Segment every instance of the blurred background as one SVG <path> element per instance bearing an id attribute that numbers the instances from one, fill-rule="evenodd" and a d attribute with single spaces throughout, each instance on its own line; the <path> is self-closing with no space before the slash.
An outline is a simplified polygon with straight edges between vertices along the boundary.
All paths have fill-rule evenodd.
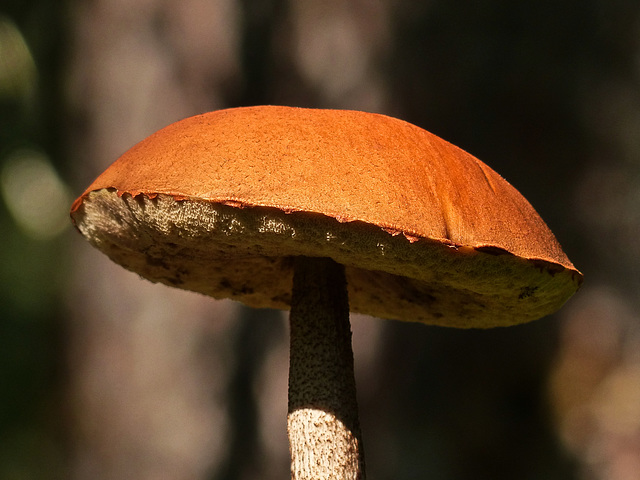
<path id="1" fill-rule="evenodd" d="M 486 331 L 461 331 L 354 316 L 353 321 L 356 372 L 369 479 L 454 479 L 637 480 L 640 476 L 640 124 L 640 3 L 630 0 L 489 0 L 466 2 L 436 0 L 0 0 L 0 479 L 288 479 L 289 461 L 286 433 L 287 324 L 282 312 L 253 310 L 148 283 L 112 264 L 72 230 L 67 214 L 71 202 L 102 170 L 133 144 L 171 122 L 206 111 L 242 105 L 267 104 L 356 109 L 388 114 L 410 121 L 464 148 L 497 170 L 527 197 L 550 226 L 587 282 L 559 313 L 524 326 Z"/>

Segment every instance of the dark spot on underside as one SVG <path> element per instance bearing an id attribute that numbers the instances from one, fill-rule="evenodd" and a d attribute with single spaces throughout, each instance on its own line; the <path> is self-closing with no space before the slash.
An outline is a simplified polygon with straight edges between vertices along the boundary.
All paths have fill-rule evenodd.
<path id="1" fill-rule="evenodd" d="M 162 257 L 154 257 L 148 256 L 147 255 L 146 260 L 147 265 L 154 267 L 160 267 L 168 271 L 169 267 Z"/>
<path id="2" fill-rule="evenodd" d="M 527 286 L 522 288 L 520 294 L 519 293 L 518 297 L 520 300 L 534 296 L 536 291 L 538 290 L 538 287 Z"/>

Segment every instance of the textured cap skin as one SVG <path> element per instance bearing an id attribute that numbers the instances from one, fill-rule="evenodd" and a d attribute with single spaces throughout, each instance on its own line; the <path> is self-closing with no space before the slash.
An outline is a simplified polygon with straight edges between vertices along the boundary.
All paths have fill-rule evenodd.
<path id="1" fill-rule="evenodd" d="M 361 112 L 266 106 L 222 110 L 188 118 L 158 131 L 129 150 L 96 179 L 71 207 L 75 224 L 91 242 L 116 261 L 150 279 L 216 296 L 229 296 L 252 305 L 287 308 L 291 264 L 283 259 L 297 254 L 330 256 L 346 265 L 351 293 L 352 310 L 393 318 L 464 327 L 506 325 L 531 320 L 555 311 L 579 288 L 582 278 L 534 208 L 506 181 L 481 161 L 447 142 L 411 124 L 386 116 Z M 156 246 L 172 236 L 172 246 L 190 236 L 205 236 L 220 245 L 231 236 L 214 220 L 237 215 L 236 223 L 244 225 L 248 247 L 240 237 L 230 242 L 233 246 L 210 260 L 225 264 L 239 246 L 260 265 L 266 257 L 281 265 L 269 272 L 285 280 L 280 292 L 271 285 L 262 286 L 243 273 L 188 280 L 185 275 L 175 282 L 180 259 L 168 250 L 162 252 L 165 273 L 144 271 L 135 266 L 149 253 L 130 241 L 145 222 L 145 215 L 155 218 L 151 223 L 172 224 L 145 234 Z M 385 295 L 386 308 L 374 299 L 388 287 L 379 284 L 385 275 L 392 275 L 396 283 L 405 273 L 411 288 L 399 288 L 402 307 Z M 343 238 L 341 246 L 312 248 L 297 241 L 310 236 L 316 224 L 321 238 Z M 289 231 L 267 253 L 261 252 L 260 231 Z M 472 295 L 477 306 L 472 313 L 453 309 L 457 296 Z M 429 299 L 437 291 L 452 306 L 433 313 L 440 300 Z M 190 214 L 197 220 L 188 220 L 178 205 L 195 204 Z M 197 287 L 217 282 L 234 283 L 234 288 Z M 250 226 L 249 212 L 256 212 L 262 224 Z M 250 296 L 263 289 L 265 298 L 254 301 Z M 251 295 L 240 293 L 242 283 L 250 285 Z M 380 279 L 357 281 L 358 277 L 379 275 Z M 113 245 L 127 249 L 127 254 L 114 253 Z M 295 237 L 293 250 L 287 250 L 291 236 Z M 495 311 L 503 302 L 506 306 L 501 314 Z M 266 218 L 274 228 L 264 228 Z M 441 263 L 438 255 L 451 257 Z"/>

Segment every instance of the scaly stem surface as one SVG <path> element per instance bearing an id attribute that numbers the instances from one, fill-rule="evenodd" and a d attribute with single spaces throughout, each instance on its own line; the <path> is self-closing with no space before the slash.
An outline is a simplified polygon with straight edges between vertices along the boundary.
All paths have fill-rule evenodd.
<path id="1" fill-rule="evenodd" d="M 364 455 L 358 417 L 349 316 L 347 285 L 343 266 L 327 258 L 296 257 L 295 263 L 290 322 L 290 355 L 288 431 L 292 461 L 292 478 L 296 480 L 365 479 Z"/>

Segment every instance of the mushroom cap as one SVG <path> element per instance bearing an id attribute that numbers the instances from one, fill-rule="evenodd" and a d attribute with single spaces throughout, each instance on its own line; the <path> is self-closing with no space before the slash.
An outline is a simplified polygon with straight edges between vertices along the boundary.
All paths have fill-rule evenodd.
<path id="1" fill-rule="evenodd" d="M 354 111 L 307 109 L 276 106 L 262 106 L 222 110 L 191 117 L 165 127 L 131 148 L 98 177 L 72 205 L 71 215 L 76 226 L 89 241 L 116 262 L 150 280 L 220 298 L 231 298 L 255 307 L 290 308 L 293 256 L 327 256 L 345 265 L 351 310 L 379 317 L 457 327 L 493 327 L 522 323 L 553 313 L 578 289 L 583 277 L 571 263 L 548 227 L 522 195 L 487 165 L 457 147 L 412 124 L 382 115 Z"/>

